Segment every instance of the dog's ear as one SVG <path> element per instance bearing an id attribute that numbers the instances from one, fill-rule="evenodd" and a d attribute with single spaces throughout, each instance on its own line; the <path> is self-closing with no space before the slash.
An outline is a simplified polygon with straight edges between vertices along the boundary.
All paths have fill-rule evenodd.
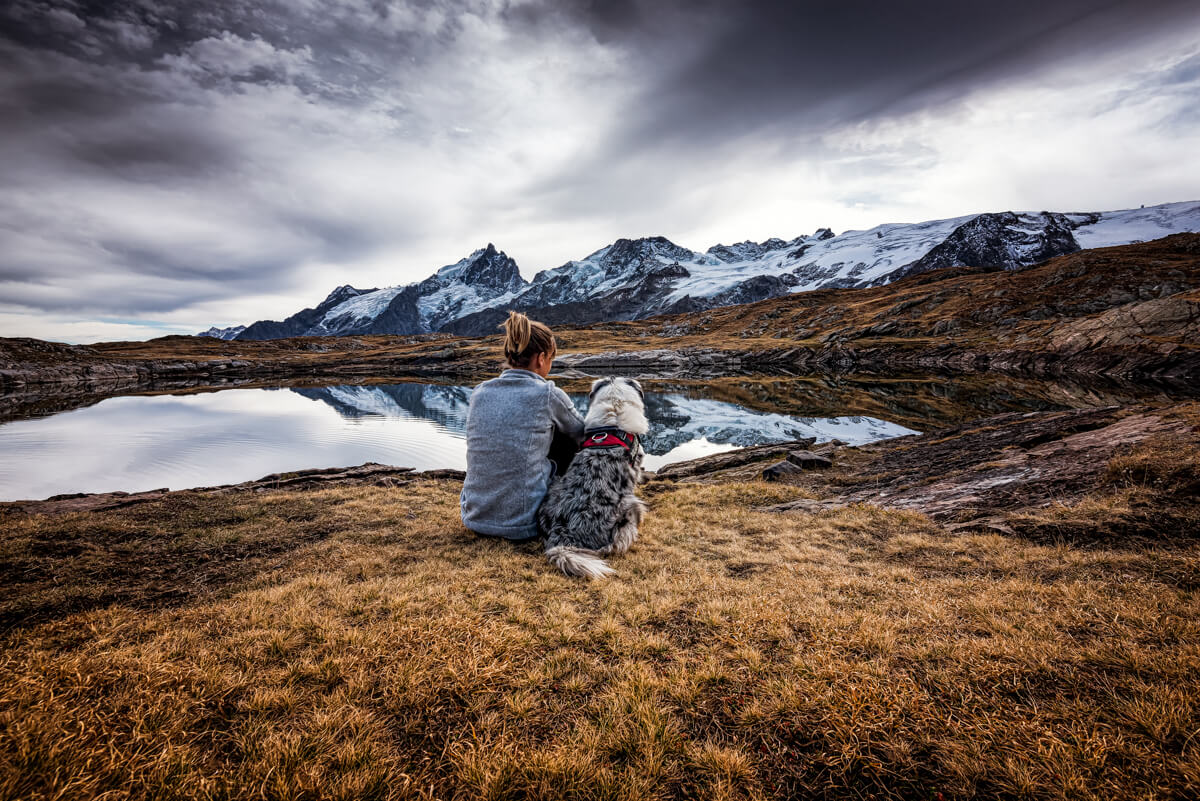
<path id="1" fill-rule="evenodd" d="M 627 378 L 626 380 L 637 392 L 639 396 L 644 403 L 645 400 L 645 395 L 642 386 L 638 380 L 631 378 Z"/>
<path id="2" fill-rule="evenodd" d="M 591 401 L 599 390 L 613 381 L 613 377 L 606 377 L 595 381 L 594 381 L 589 393 L 589 402 Z"/>

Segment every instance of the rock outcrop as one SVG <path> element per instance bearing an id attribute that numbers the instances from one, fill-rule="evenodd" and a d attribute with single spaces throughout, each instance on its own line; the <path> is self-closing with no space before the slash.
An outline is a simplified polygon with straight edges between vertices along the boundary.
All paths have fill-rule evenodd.
<path id="1" fill-rule="evenodd" d="M 1110 459 L 1135 445 L 1170 436 L 1194 442 L 1193 425 L 1169 409 L 1107 407 L 1059 412 L 1002 415 L 971 422 L 963 426 L 834 451 L 848 466 L 828 476 L 822 472 L 805 473 L 801 484 L 820 497 L 772 507 L 772 511 L 809 510 L 826 506 L 868 503 L 894 509 L 918 511 L 940 521 L 960 524 L 989 519 L 1000 513 L 1068 502 L 1101 487 Z"/>
<path id="2" fill-rule="evenodd" d="M 816 440 L 812 438 L 743 448 L 730 452 L 716 454 L 676 463 L 663 467 L 656 474 L 656 478 L 663 480 L 677 480 L 715 473 L 752 464 L 757 464 L 768 459 L 775 459 L 785 456 L 792 450 L 810 448 Z"/>
<path id="3" fill-rule="evenodd" d="M 1013 269 L 1037 263 L 1053 257 L 1073 253 L 1081 249 L 1071 232 L 1075 226 L 1064 214 L 1044 212 L 1038 215 L 1023 215 L 1007 212 L 996 214 L 982 214 L 959 226 L 943 241 L 918 260 L 872 282 L 879 285 L 932 270 L 961 266 L 997 269 Z"/>
<path id="4" fill-rule="evenodd" d="M 1106 531 L 1152 537 L 1194 537 L 1200 530 L 1193 524 L 1200 519 L 1200 405 L 1193 402 L 1160 407 L 1110 407 L 997 415 L 958 426 L 852 447 L 827 443 L 812 449 L 832 462 L 822 470 L 805 470 L 787 460 L 774 465 L 770 461 L 795 449 L 794 443 L 745 450 L 741 459 L 718 462 L 712 457 L 679 463 L 659 472 L 658 480 L 716 483 L 762 478 L 793 484 L 805 490 L 803 498 L 762 508 L 771 512 L 813 513 L 858 503 L 925 514 L 952 530 L 983 529 L 1008 534 L 1025 532 L 1039 538 L 1073 530 L 1068 526 L 1053 524 L 1055 508 L 1068 510 L 1085 496 L 1101 506 L 1078 513 L 1086 522 L 1077 529 L 1092 538 Z M 1152 493 L 1139 503 L 1128 509 L 1130 489 Z M 1087 520 L 1090 514 L 1111 516 L 1108 524 Z"/>

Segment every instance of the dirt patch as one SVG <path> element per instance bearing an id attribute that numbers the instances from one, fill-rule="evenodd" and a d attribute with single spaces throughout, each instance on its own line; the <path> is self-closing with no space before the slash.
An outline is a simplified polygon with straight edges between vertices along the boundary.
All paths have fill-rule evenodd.
<path id="1" fill-rule="evenodd" d="M 337 532 L 337 520 L 317 491 L 323 488 L 362 486 L 395 487 L 438 479 L 461 480 L 461 472 L 448 470 L 413 473 L 410 469 L 368 464 L 354 468 L 303 471 L 276 475 L 239 485 L 174 492 L 84 494 L 30 503 L 0 505 L 0 519 L 7 535 L 0 545 L 0 584 L 7 589 L 0 601 L 0 631 L 33 624 L 116 603 L 142 608 L 176 604 L 220 592 L 284 565 L 295 551 L 323 541 Z"/>
<path id="2" fill-rule="evenodd" d="M 291 498 L 283 504 L 273 504 L 272 526 L 254 526 L 254 535 L 231 533 L 262 513 L 256 498 L 253 507 L 241 498 L 222 505 L 189 493 L 174 493 L 126 510 L 93 513 L 83 526 L 44 517 L 6 518 L 7 539 L 0 554 L 0 583 L 7 588 L 0 605 L 0 631 L 43 622 L 69 614 L 118 603 L 143 608 L 169 605 L 211 594 L 277 566 L 286 553 L 327 538 L 332 532 L 314 517 L 310 502 Z"/>

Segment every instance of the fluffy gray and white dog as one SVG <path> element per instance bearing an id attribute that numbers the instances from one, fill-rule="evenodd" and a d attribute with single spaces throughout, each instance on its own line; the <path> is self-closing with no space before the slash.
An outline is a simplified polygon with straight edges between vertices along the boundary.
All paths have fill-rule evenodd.
<path id="1" fill-rule="evenodd" d="M 632 378 L 607 377 L 593 382 L 589 397 L 589 408 L 586 416 L 584 445 L 574 458 L 565 474 L 552 482 L 538 513 L 539 525 L 545 537 L 545 552 L 548 559 L 566 574 L 591 578 L 608 576 L 615 572 L 601 557 L 625 553 L 636 539 L 646 505 L 634 495 L 635 487 L 641 482 L 643 449 L 638 438 L 648 432 L 641 384 Z"/>

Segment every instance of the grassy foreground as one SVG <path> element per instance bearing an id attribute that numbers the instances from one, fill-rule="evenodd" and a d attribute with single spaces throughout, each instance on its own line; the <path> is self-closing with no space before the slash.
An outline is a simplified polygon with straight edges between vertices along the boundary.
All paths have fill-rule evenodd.
<path id="1" fill-rule="evenodd" d="M 62 516 L 8 516 L 0 558 L 26 581 L 0 601 L 9 624 L 0 653 L 0 798 L 489 798 L 1184 798 L 1200 793 L 1200 552 L 1194 541 L 1145 547 L 1039 545 L 1000 535 L 950 535 L 920 515 L 855 506 L 812 514 L 758 512 L 755 507 L 801 497 L 799 488 L 759 483 L 654 485 L 642 538 L 611 580 L 589 584 L 556 575 L 534 547 L 476 540 L 457 521 L 458 482 L 426 480 L 395 488 L 361 486 L 288 493 L 177 494 L 122 510 Z"/>

